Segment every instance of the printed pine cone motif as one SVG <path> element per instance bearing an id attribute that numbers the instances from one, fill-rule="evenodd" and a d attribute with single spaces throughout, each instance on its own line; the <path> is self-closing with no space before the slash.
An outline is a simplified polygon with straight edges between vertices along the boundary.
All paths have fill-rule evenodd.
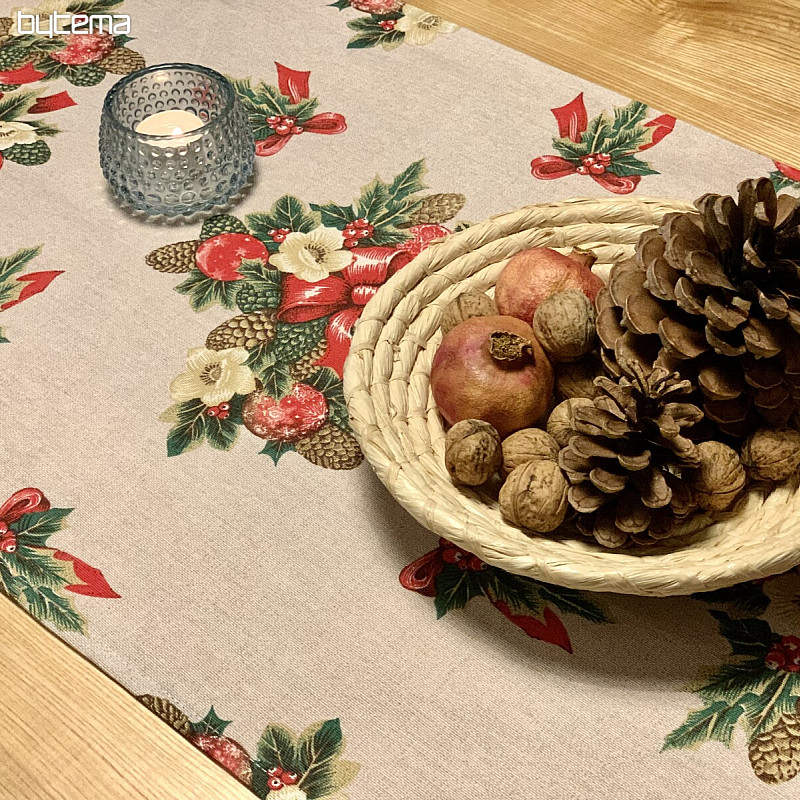
<path id="1" fill-rule="evenodd" d="M 333 423 L 326 423 L 319 430 L 297 442 L 295 448 L 298 453 L 315 465 L 329 469 L 342 470 L 352 469 L 359 465 L 363 459 L 363 455 L 354 437 Z"/>
<path id="2" fill-rule="evenodd" d="M 616 381 L 600 376 L 594 382 L 602 393 L 591 404 L 574 408 L 574 428 L 577 433 L 559 455 L 559 463 L 571 485 L 567 499 L 577 514 L 576 522 L 584 535 L 593 536 L 604 547 L 620 547 L 629 543 L 648 545 L 673 535 L 678 521 L 689 515 L 695 508 L 690 487 L 680 476 L 681 469 L 699 465 L 699 455 L 695 444 L 684 435 L 684 430 L 699 422 L 704 416 L 698 407 L 680 400 L 692 391 L 690 383 L 661 368 L 646 370 L 634 361 L 623 362 L 624 375 Z"/>
<path id="3" fill-rule="evenodd" d="M 439 224 L 449 220 L 456 216 L 466 202 L 466 197 L 459 193 L 438 193 L 422 198 L 418 206 L 409 216 L 409 225 L 430 224 Z"/>
<path id="4" fill-rule="evenodd" d="M 109 73 L 121 75 L 125 75 L 143 68 L 146 66 L 145 61 L 142 55 L 135 51 L 125 47 L 117 47 L 98 63 Z"/>
<path id="5" fill-rule="evenodd" d="M 181 273 L 191 271 L 195 266 L 195 254 L 199 245 L 201 244 L 201 240 L 192 240 L 172 243 L 158 248 L 150 252 L 145 259 L 146 263 L 158 271 L 166 273 Z"/>
<path id="6" fill-rule="evenodd" d="M 753 738 L 749 746 L 749 757 L 755 775 L 765 783 L 778 784 L 794 778 L 800 771 L 800 717 L 795 714 L 783 714 L 773 728 Z"/>
<path id="7" fill-rule="evenodd" d="M 185 737 L 191 732 L 191 725 L 187 715 L 168 700 L 155 696 L 146 694 L 138 697 L 139 701 L 164 721 Z"/>
<path id="8" fill-rule="evenodd" d="M 679 372 L 698 386 L 703 396 L 705 414 L 726 434 L 742 438 L 759 426 L 784 426 L 800 403 L 800 207 L 797 199 L 788 195 L 777 196 L 770 180 L 761 177 L 739 183 L 738 203 L 731 197 L 707 193 L 695 203 L 699 213 L 668 214 L 658 229 L 644 233 L 637 246 L 635 259 L 614 266 L 607 286 L 597 298 L 597 328 L 606 367 L 618 376 L 620 359 L 634 358 L 647 367 L 654 364 Z"/>
<path id="9" fill-rule="evenodd" d="M 323 338 L 311 351 L 296 361 L 290 368 L 290 375 L 292 379 L 297 382 L 303 382 L 320 369 L 317 361 L 324 355 L 328 345 L 327 340 Z"/>
<path id="10" fill-rule="evenodd" d="M 211 350 L 222 350 L 235 347 L 243 347 L 250 349 L 264 345 L 275 339 L 275 310 L 268 310 L 238 315 L 220 324 L 207 335 L 206 347 Z"/>

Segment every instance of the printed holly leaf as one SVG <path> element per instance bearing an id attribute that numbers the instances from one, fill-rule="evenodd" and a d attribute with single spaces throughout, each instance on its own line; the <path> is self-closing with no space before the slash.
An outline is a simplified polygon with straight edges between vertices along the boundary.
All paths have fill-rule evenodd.
<path id="1" fill-rule="evenodd" d="M 281 399 L 290 392 L 294 382 L 290 372 L 290 365 L 276 361 L 265 367 L 259 372 L 258 377 L 263 385 L 263 389 L 265 393 L 277 400 Z"/>
<path id="2" fill-rule="evenodd" d="M 407 230 L 400 229 L 390 224 L 379 222 L 379 227 L 376 228 L 372 236 L 360 242 L 360 246 L 374 245 L 381 246 L 386 246 L 403 243 L 412 238 Z M 407 216 L 404 212 L 402 216 Z"/>
<path id="3" fill-rule="evenodd" d="M 301 772 L 297 767 L 297 749 L 298 745 L 297 738 L 293 732 L 284 726 L 271 724 L 266 727 L 259 740 L 257 747 L 257 760 L 266 769 L 276 766 L 280 766 L 287 771 Z"/>
<path id="4" fill-rule="evenodd" d="M 538 593 L 541 600 L 551 605 L 560 611 L 577 615 L 594 623 L 606 623 L 610 621 L 603 608 L 593 601 L 586 593 L 564 587 L 547 584 L 539 584 Z"/>
<path id="5" fill-rule="evenodd" d="M 76 609 L 71 598 L 58 595 L 53 589 L 46 586 L 38 586 L 28 585 L 21 590 L 18 600 L 28 611 L 32 615 L 41 621 L 49 623 L 61 630 L 71 632 L 86 633 L 86 620 Z"/>
<path id="6" fill-rule="evenodd" d="M 333 3 L 329 4 L 330 7 L 334 7 L 340 10 L 344 10 L 345 9 L 350 8 L 350 0 L 337 0 Z"/>
<path id="7" fill-rule="evenodd" d="M 751 727 L 751 737 L 757 736 L 773 728 L 784 714 L 795 714 L 800 692 L 800 680 L 796 673 L 784 673 L 780 672 L 773 673 L 773 678 L 769 685 L 759 694 L 754 693 L 745 695 L 741 701 L 748 722 Z"/>
<path id="8" fill-rule="evenodd" d="M 410 165 L 395 177 L 389 187 L 390 205 L 394 207 L 400 204 L 412 195 L 419 193 L 427 188 L 422 179 L 427 171 L 424 158 L 410 164 Z"/>
<path id="9" fill-rule="evenodd" d="M 57 126 L 51 125 L 42 120 L 35 119 L 31 119 L 26 121 L 32 127 L 36 130 L 36 135 L 40 137 L 51 137 L 56 135 L 61 132 Z"/>
<path id="10" fill-rule="evenodd" d="M 30 583 L 35 586 L 57 588 L 66 585 L 67 581 L 63 563 L 53 558 L 51 552 L 43 551 L 19 543 L 17 549 L 14 553 L 4 553 L 3 558 L 10 570 Z"/>
<path id="11" fill-rule="evenodd" d="M 244 364 L 249 367 L 256 377 L 260 379 L 262 372 L 266 372 L 275 364 L 276 360 L 272 341 L 251 350 L 247 359 Z"/>
<path id="12" fill-rule="evenodd" d="M 593 118 L 589 123 L 586 130 L 581 134 L 581 145 L 586 148 L 586 153 L 592 153 L 602 151 L 601 143 L 608 138 L 612 131 L 612 124 L 611 120 L 605 112 Z"/>
<path id="13" fill-rule="evenodd" d="M 237 403 L 239 411 L 231 414 L 228 418 L 223 420 L 218 417 L 209 417 L 206 413 L 207 406 L 199 399 L 195 399 L 176 404 L 170 408 L 162 418 L 176 422 L 167 435 L 167 453 L 169 457 L 181 454 L 197 447 L 205 440 L 211 447 L 221 450 L 229 450 L 235 442 L 238 432 L 241 403 L 241 396 L 235 396 L 230 402 L 234 411 Z"/>
<path id="14" fill-rule="evenodd" d="M 354 220 L 358 216 L 354 211 L 352 206 L 345 207 L 331 202 L 323 205 L 319 205 L 311 203 L 310 208 L 319 214 L 321 219 L 321 224 L 339 229 L 343 229 L 347 224 Z"/>
<path id="15" fill-rule="evenodd" d="M 232 308 L 235 303 L 236 295 L 240 288 L 239 281 L 223 281 L 210 278 L 195 267 L 188 273 L 188 277 L 181 283 L 174 287 L 174 291 L 187 295 L 192 309 L 198 313 L 218 303 L 226 308 Z"/>
<path id="16" fill-rule="evenodd" d="M 267 441 L 264 447 L 260 452 L 260 454 L 268 455 L 276 466 L 282 456 L 289 452 L 294 452 L 295 450 L 294 444 L 290 442 Z"/>
<path id="17" fill-rule="evenodd" d="M 133 40 L 134 42 L 136 38 L 123 34 L 114 37 L 115 47 L 123 47 Z"/>
<path id="18" fill-rule="evenodd" d="M 631 100 L 627 105 L 614 108 L 614 115 L 613 126 L 617 131 L 632 130 L 644 122 L 648 112 L 648 105 L 636 100 Z"/>
<path id="19" fill-rule="evenodd" d="M 371 182 L 362 187 L 361 194 L 357 202 L 357 206 L 358 216 L 368 219 L 374 225 L 373 220 L 377 218 L 381 213 L 385 211 L 390 197 L 389 188 L 377 175 Z"/>
<path id="20" fill-rule="evenodd" d="M 330 421 L 346 431 L 350 431 L 349 416 L 343 392 L 343 384 L 337 373 L 332 368 L 323 367 L 306 379 L 305 383 L 314 387 L 324 395 L 328 403 Z"/>
<path id="21" fill-rule="evenodd" d="M 233 721 L 226 721 L 220 718 L 212 705 L 209 711 L 203 719 L 197 722 L 191 723 L 191 729 L 193 733 L 209 734 L 215 736 L 223 736 L 226 729 Z"/>
<path id="22" fill-rule="evenodd" d="M 785 189 L 797 189 L 800 183 L 785 175 L 778 170 L 775 170 L 770 172 L 768 176 L 774 187 L 777 193 L 778 192 Z"/>
<path id="23" fill-rule="evenodd" d="M 277 323 L 275 339 L 273 345 L 276 360 L 288 364 L 292 364 L 307 354 L 319 344 L 325 333 L 328 317 L 324 317 L 317 320 L 311 320 L 307 322 L 295 323 Z"/>
<path id="24" fill-rule="evenodd" d="M 219 214 L 208 218 L 203 224 L 199 236 L 200 239 L 204 240 L 223 233 L 238 233 L 249 234 L 250 232 L 242 221 L 234 216 L 226 214 Z"/>
<path id="25" fill-rule="evenodd" d="M 729 702 L 739 702 L 744 695 L 750 693 L 760 693 L 772 680 L 775 673 L 766 667 L 762 659 L 749 659 L 733 663 L 725 664 L 714 671 L 704 680 L 702 685 L 695 688 L 695 693 L 707 702 L 718 700 Z"/>
<path id="26" fill-rule="evenodd" d="M 392 49 L 402 43 L 404 36 L 404 32 L 396 30 L 384 31 L 380 28 L 376 27 L 361 32 L 351 38 L 347 45 L 347 49 L 363 49 L 381 46 L 385 49 Z"/>
<path id="27" fill-rule="evenodd" d="M 333 794 L 341 787 L 336 782 L 335 762 L 344 746 L 339 718 L 325 721 L 308 729 L 301 734 L 297 750 L 296 770 L 301 776 L 297 786 L 306 793 L 308 800 L 313 800 Z"/>
<path id="28" fill-rule="evenodd" d="M 731 705 L 723 701 L 717 701 L 702 709 L 690 712 L 685 722 L 665 737 L 661 752 L 672 749 L 693 748 L 704 742 L 712 740 L 719 741 L 729 747 L 735 726 L 744 709 L 739 704 Z"/>
<path id="29" fill-rule="evenodd" d="M 627 106 L 614 108 L 614 119 L 611 125 L 611 129 L 593 152 L 606 152 L 615 157 L 615 163 L 618 156 L 636 151 L 644 145 L 650 144 L 654 131 L 653 127 L 646 127 L 642 124 L 649 108 L 639 101 L 631 101 Z"/>
<path id="30" fill-rule="evenodd" d="M 724 611 L 710 610 L 711 615 L 719 622 L 720 633 L 730 642 L 732 655 L 748 655 L 761 660 L 765 657 L 772 644 L 780 638 L 763 619 L 733 619 Z"/>
<path id="31" fill-rule="evenodd" d="M 17 534 L 18 543 L 32 547 L 45 547 L 50 536 L 63 528 L 64 521 L 73 509 L 67 508 L 52 508 L 46 511 L 26 513 L 9 527 Z"/>
<path id="32" fill-rule="evenodd" d="M 611 164 L 608 168 L 609 171 L 621 177 L 626 177 L 636 175 L 644 176 L 645 175 L 659 174 L 658 171 L 653 169 L 648 163 L 641 160 L 630 154 L 614 156 Z"/>
<path id="33" fill-rule="evenodd" d="M 471 570 L 462 570 L 454 565 L 448 564 L 442 570 L 436 580 L 436 589 L 435 606 L 437 614 L 437 619 L 442 617 L 449 611 L 462 608 L 473 598 L 484 594 L 483 586 L 477 577 L 478 573 Z"/>
<path id="34" fill-rule="evenodd" d="M 770 599 L 763 590 L 762 586 L 751 581 L 747 581 L 730 587 L 709 592 L 697 593 L 691 596 L 695 599 L 714 604 L 725 604 L 739 611 L 759 617 L 769 607 Z"/>
<path id="35" fill-rule="evenodd" d="M 286 194 L 279 198 L 273 205 L 268 213 L 260 212 L 248 214 L 245 219 L 252 234 L 268 245 L 275 245 L 268 231 L 274 229 L 287 228 L 291 231 L 308 232 L 321 225 L 319 215 L 314 211 L 309 212 L 303 202 L 298 198 L 292 195 Z"/>
<path id="36" fill-rule="evenodd" d="M 14 92 L 16 93 L 4 95 L 0 100 L 0 121 L 12 121 L 25 114 L 35 102 L 38 94 L 34 92 Z"/>
<path id="37" fill-rule="evenodd" d="M 276 308 L 280 305 L 283 275 L 277 270 L 271 269 L 267 263 L 260 259 L 254 260 L 243 260 L 238 272 L 243 276 L 236 294 L 236 302 L 242 311 L 248 312 L 253 310 L 254 301 L 259 309 L 269 309 Z"/>

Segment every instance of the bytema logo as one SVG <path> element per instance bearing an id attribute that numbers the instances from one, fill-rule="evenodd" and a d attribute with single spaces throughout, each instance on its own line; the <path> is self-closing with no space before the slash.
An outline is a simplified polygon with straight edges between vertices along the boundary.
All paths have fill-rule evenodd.
<path id="1" fill-rule="evenodd" d="M 55 12 L 48 15 L 26 14 L 18 11 L 16 17 L 16 31 L 18 35 L 33 34 L 52 38 L 56 35 L 75 34 L 109 33 L 115 35 L 130 34 L 130 15 L 91 14 L 74 14 Z"/>

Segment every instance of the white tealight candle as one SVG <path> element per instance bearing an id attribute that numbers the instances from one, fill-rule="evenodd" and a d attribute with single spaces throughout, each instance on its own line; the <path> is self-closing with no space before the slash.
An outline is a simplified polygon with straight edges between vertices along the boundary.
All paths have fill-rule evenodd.
<path id="1" fill-rule="evenodd" d="M 199 135 L 191 136 L 182 136 L 182 134 L 195 130 L 206 125 L 198 116 L 190 111 L 176 109 L 158 112 L 142 120 L 135 127 L 136 132 L 149 135 L 168 136 L 176 137 L 168 140 L 150 142 L 156 147 L 175 147 L 187 144 L 200 138 Z"/>

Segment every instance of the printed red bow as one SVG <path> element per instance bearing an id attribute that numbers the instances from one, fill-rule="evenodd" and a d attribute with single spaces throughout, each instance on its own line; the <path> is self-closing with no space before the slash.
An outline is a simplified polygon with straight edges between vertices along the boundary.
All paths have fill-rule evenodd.
<path id="1" fill-rule="evenodd" d="M 632 192 L 641 180 L 641 175 L 623 176 L 615 175 L 612 161 L 606 164 L 603 172 L 599 174 L 590 171 L 582 172 L 582 163 L 579 159 L 571 160 L 555 155 L 545 155 L 534 159 L 531 163 L 531 171 L 534 177 L 544 180 L 552 180 L 578 173 L 587 174 L 605 189 L 617 194 L 626 194 Z M 579 143 L 588 125 L 588 118 L 582 92 L 574 100 L 564 106 L 550 109 L 558 122 L 559 137 Z M 664 114 L 643 123 L 644 127 L 654 128 L 651 140 L 647 143 L 638 147 L 637 152 L 649 149 L 657 144 L 674 129 L 677 120 L 670 115 Z"/>
<path id="2" fill-rule="evenodd" d="M 793 181 L 800 182 L 800 169 L 792 167 L 782 162 L 774 161 L 774 163 L 779 172 L 788 178 Z"/>
<path id="3" fill-rule="evenodd" d="M 329 135 L 345 132 L 347 126 L 344 116 L 337 113 L 325 112 L 317 114 L 297 125 L 292 117 L 284 121 L 285 131 L 273 133 L 265 139 L 256 142 L 256 154 L 260 156 L 269 156 L 278 152 L 297 134 L 305 132 Z M 280 92 L 295 104 L 310 97 L 309 90 L 309 81 L 310 71 L 296 71 L 275 62 L 278 73 L 278 87 Z"/>
<path id="4" fill-rule="evenodd" d="M 69 562 L 75 582 L 63 588 L 76 594 L 111 599 L 121 597 L 111 587 L 100 570 L 91 566 L 82 560 L 64 551 L 32 545 L 27 545 L 37 551 L 50 553 L 55 560 Z M 51 504 L 40 490 L 33 488 L 26 488 L 17 491 L 0 506 L 0 551 L 3 542 L 13 539 L 15 546 L 17 535 L 10 527 L 28 513 L 45 512 L 50 510 Z"/>
<path id="5" fill-rule="evenodd" d="M 0 305 L 0 311 L 4 311 L 20 303 L 45 290 L 54 279 L 64 271 L 43 271 L 28 273 L 24 275 L 18 276 L 15 280 L 23 285 L 16 297 Z M 0 166 L 2 166 L 2 158 L 0 155 Z"/>
<path id="6" fill-rule="evenodd" d="M 47 73 L 36 70 L 31 61 L 24 65 L 13 70 L 7 71 L 0 71 L 0 83 L 11 85 L 21 85 L 34 83 L 47 77 Z"/>
<path id="7" fill-rule="evenodd" d="M 475 556 L 444 538 L 440 538 L 438 548 L 429 552 L 407 565 L 401 572 L 399 578 L 401 585 L 405 588 L 430 597 L 437 596 L 437 579 L 447 564 L 458 564 L 461 569 L 480 571 L 487 569 L 487 565 Z M 492 604 L 510 621 L 526 633 L 529 637 L 556 645 L 569 653 L 573 652 L 571 642 L 567 631 L 557 614 L 547 606 L 543 608 L 541 620 L 528 614 L 514 612 L 506 602 L 484 588 L 483 593 Z"/>
<path id="8" fill-rule="evenodd" d="M 330 316 L 326 329 L 327 349 L 317 363 L 321 366 L 332 367 L 341 378 L 345 360 L 350 348 L 353 327 L 360 316 L 366 303 L 372 298 L 382 284 L 412 259 L 412 255 L 406 252 L 387 247 L 352 248 L 353 260 L 348 267 L 317 282 L 307 282 L 289 274 L 283 279 L 282 298 L 277 314 L 278 321 L 290 323 L 304 322 Z"/>

